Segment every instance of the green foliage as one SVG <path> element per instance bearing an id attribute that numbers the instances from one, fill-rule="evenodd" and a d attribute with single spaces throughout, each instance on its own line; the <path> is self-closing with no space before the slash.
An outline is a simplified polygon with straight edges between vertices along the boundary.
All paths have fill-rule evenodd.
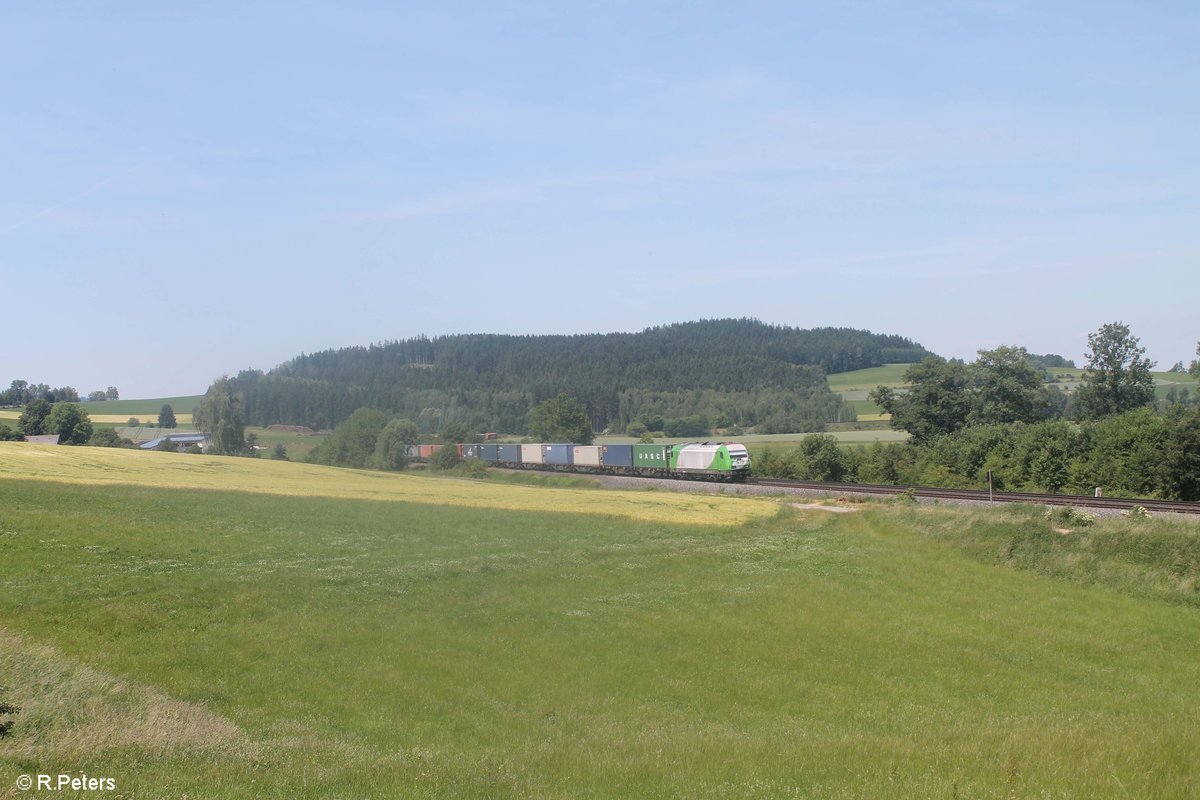
<path id="1" fill-rule="evenodd" d="M 1151 373 L 1154 362 L 1144 357 L 1145 349 L 1139 346 L 1139 339 L 1132 335 L 1128 326 L 1120 322 L 1106 324 L 1088 336 L 1088 364 L 1076 397 L 1081 413 L 1086 418 L 1097 419 L 1151 405 L 1154 400 L 1154 382 Z"/>
<path id="2" fill-rule="evenodd" d="M 1046 519 L 1056 526 L 1063 526 L 1071 528 L 1089 527 L 1095 524 L 1099 518 L 1095 515 L 1070 506 L 1059 506 L 1046 509 L 1045 513 Z"/>
<path id="3" fill-rule="evenodd" d="M 4 738 L 10 734 L 12 729 L 15 724 L 15 716 L 20 712 L 20 708 L 8 702 L 6 698 L 7 687 L 0 686 L 0 739 Z"/>
<path id="4" fill-rule="evenodd" d="M 55 403 L 45 423 L 45 428 L 47 433 L 60 435 L 59 443 L 66 445 L 80 445 L 87 444 L 93 433 L 93 426 L 82 406 L 77 403 L 65 402 Z"/>
<path id="5" fill-rule="evenodd" d="M 647 425 L 639 420 L 635 420 L 626 426 L 626 434 L 632 437 L 639 438 L 645 435 L 649 430 Z"/>
<path id="6" fill-rule="evenodd" d="M 904 377 L 909 386 L 906 391 L 880 385 L 870 395 L 870 399 L 892 416 L 892 428 L 908 431 L 919 445 L 937 436 L 953 433 L 969 425 L 1044 421 L 1065 407 L 1065 398 L 1045 384 L 1043 372 L 1032 363 L 1029 355 L 1023 347 L 1002 346 L 993 350 L 980 350 L 976 361 L 969 365 L 932 357 L 910 367 Z"/>
<path id="7" fill-rule="evenodd" d="M 53 406 L 44 399 L 36 399 L 27 403 L 18 421 L 18 430 L 22 435 L 27 436 L 44 435 L 47 431 L 47 423 Z"/>
<path id="8" fill-rule="evenodd" d="M 452 470 L 462 463 L 462 459 L 459 455 L 456 446 L 447 444 L 449 445 L 444 445 L 433 452 L 429 459 L 430 467 L 435 470 L 442 471 L 447 471 Z"/>
<path id="9" fill-rule="evenodd" d="M 361 408 L 356 411 L 343 423 L 336 428 L 330 436 L 310 453 L 308 460 L 313 463 L 355 468 L 366 468 L 373 456 L 381 433 L 385 428 L 386 420 L 382 412 L 369 408 Z"/>
<path id="10" fill-rule="evenodd" d="M 707 418 L 701 414 L 696 414 L 685 417 L 667 420 L 663 429 L 668 437 L 704 437 L 710 435 L 711 427 Z"/>
<path id="11" fill-rule="evenodd" d="M 902 392 L 881 385 L 870 394 L 870 399 L 892 416 L 892 428 L 909 432 L 915 442 L 922 443 L 942 434 L 951 433 L 965 426 L 972 415 L 973 402 L 969 393 L 970 379 L 965 365 L 958 361 L 950 361 L 932 355 L 909 368 L 905 374 L 905 382 L 909 384 L 909 390 Z"/>
<path id="12" fill-rule="evenodd" d="M 1150 513 L 1144 506 L 1138 505 L 1134 505 L 1124 513 L 1125 517 L 1132 520 L 1143 521 L 1151 519 L 1153 517 Z"/>
<path id="13" fill-rule="evenodd" d="M 328 429 L 363 405 L 413 419 L 424 432 L 437 431 L 445 419 L 463 423 L 471 430 L 521 431 L 535 402 L 564 391 L 581 401 L 593 429 L 623 430 L 644 411 L 676 419 L 702 413 L 714 424 L 751 426 L 770 418 L 780 430 L 808 430 L 828 419 L 852 419 L 853 411 L 828 390 L 824 373 L 917 359 L 927 352 L 907 339 L 844 329 L 803 330 L 767 325 L 754 320 L 712 320 L 650 329 L 640 333 L 579 336 L 452 336 L 416 339 L 301 356 L 267 373 L 250 370 L 237 375 L 237 388 L 245 394 L 247 419 L 255 424 L 290 423 Z M 662 430 L 664 421 L 654 424 L 643 419 L 649 430 Z"/>
<path id="14" fill-rule="evenodd" d="M 1082 451 L 1072 470 L 1072 484 L 1085 491 L 1090 487 L 1102 487 L 1105 493 L 1122 496 L 1149 497 L 1162 496 L 1168 480 L 1166 454 L 1169 442 L 1169 429 L 1165 419 L 1147 407 L 1122 414 L 1105 417 L 1084 428 Z"/>
<path id="15" fill-rule="evenodd" d="M 158 417 L 158 427 L 172 429 L 177 427 L 176 417 L 171 404 L 163 404 Z"/>
<path id="16" fill-rule="evenodd" d="M 285 445 L 281 442 L 275 445 L 272 456 L 273 460 L 290 461 Z"/>
<path id="17" fill-rule="evenodd" d="M 385 425 L 378 435 L 369 465 L 373 468 L 385 470 L 401 470 L 408 464 L 408 448 L 418 443 L 419 437 L 417 426 L 409 419 L 392 419 Z"/>
<path id="18" fill-rule="evenodd" d="M 467 443 L 473 441 L 479 437 L 472 437 L 466 425 L 458 422 L 453 422 L 443 425 L 437 437 L 444 443 Z"/>
<path id="19" fill-rule="evenodd" d="M 1164 456 L 1165 496 L 1192 501 L 1200 500 L 1200 405 L 1187 409 L 1174 409 L 1166 418 L 1168 429 L 1167 444 Z"/>
<path id="20" fill-rule="evenodd" d="M 242 397 L 228 377 L 222 376 L 210 387 L 193 417 L 194 423 L 197 428 L 208 435 L 211 443 L 209 452 L 218 455 L 243 455 L 246 450 L 245 434 L 242 413 Z"/>
<path id="21" fill-rule="evenodd" d="M 841 482 L 849 479 L 855 473 L 856 453 L 840 447 L 835 436 L 828 434 L 812 434 L 801 440 L 798 446 L 789 450 L 776 447 L 769 447 L 756 450 L 752 455 L 755 475 L 785 479 Z"/>
<path id="22" fill-rule="evenodd" d="M 557 397 L 539 404 L 529 413 L 529 435 L 542 442 L 562 442 L 588 445 L 592 443 L 594 436 L 589 419 L 583 406 L 578 400 L 564 393 L 560 393 Z"/>
<path id="23" fill-rule="evenodd" d="M 994 350 L 980 350 L 976 361 L 971 366 L 972 389 L 975 395 L 971 417 L 973 423 L 1037 422 L 1048 418 L 1052 411 L 1050 388 L 1045 384 L 1042 372 L 1031 363 L 1025 348 L 1002 346 Z"/>
<path id="24" fill-rule="evenodd" d="M 23 439 L 23 437 L 19 431 L 14 430 L 11 426 L 4 424 L 0 424 L 0 441 L 19 441 Z"/>
<path id="25" fill-rule="evenodd" d="M 89 446 L 104 447 L 115 447 L 130 448 L 135 445 L 130 439 L 119 436 L 113 428 L 100 428 L 95 430 L 87 443 Z"/>

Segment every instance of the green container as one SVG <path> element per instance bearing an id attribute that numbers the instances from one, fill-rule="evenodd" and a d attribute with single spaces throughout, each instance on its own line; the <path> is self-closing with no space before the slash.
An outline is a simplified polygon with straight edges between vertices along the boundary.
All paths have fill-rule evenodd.
<path id="1" fill-rule="evenodd" d="M 634 444 L 633 449 L 633 467 L 669 469 L 671 446 L 658 444 Z"/>

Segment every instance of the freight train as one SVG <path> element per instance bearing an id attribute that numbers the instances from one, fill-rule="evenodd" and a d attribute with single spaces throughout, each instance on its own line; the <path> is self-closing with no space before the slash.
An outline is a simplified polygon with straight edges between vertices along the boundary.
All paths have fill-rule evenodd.
<path id="1" fill-rule="evenodd" d="M 736 443 L 705 443 L 679 444 L 638 444 L 582 445 L 545 443 L 533 444 L 454 444 L 463 459 L 478 458 L 490 466 L 497 467 L 653 477 L 667 477 L 724 481 L 745 481 L 751 474 L 751 462 L 749 453 L 744 445 Z M 442 445 L 416 445 L 409 448 L 410 460 L 425 461 Z"/>

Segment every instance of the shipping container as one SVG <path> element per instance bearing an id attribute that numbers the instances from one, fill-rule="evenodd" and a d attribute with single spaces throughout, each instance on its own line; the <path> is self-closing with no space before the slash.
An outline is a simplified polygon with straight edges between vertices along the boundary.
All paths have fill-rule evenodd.
<path id="1" fill-rule="evenodd" d="M 542 457 L 542 463 L 557 465 L 572 465 L 573 445 L 567 444 L 545 444 L 541 445 Z"/>
<path id="2" fill-rule="evenodd" d="M 481 450 L 483 445 L 471 443 L 467 443 L 459 445 L 459 453 L 462 458 L 481 458 Z"/>
<path id="3" fill-rule="evenodd" d="M 487 462 L 495 462 L 498 460 L 497 445 L 493 444 L 480 445 L 480 457 Z"/>
<path id="4" fill-rule="evenodd" d="M 659 444 L 632 444 L 633 462 L 634 467 L 670 469 L 670 456 L 671 446 Z"/>
<path id="5" fill-rule="evenodd" d="M 631 445 L 609 445 L 600 447 L 600 457 L 602 465 L 606 466 L 623 467 L 629 467 L 633 466 L 633 451 Z"/>
<path id="6" fill-rule="evenodd" d="M 439 444 L 423 444 L 419 446 L 420 458 L 427 459 L 431 457 L 431 455 L 443 446 Z"/>
<path id="7" fill-rule="evenodd" d="M 421 457 L 420 452 L 420 445 L 408 445 L 405 450 L 407 458 L 414 459 L 418 459 Z"/>
<path id="8" fill-rule="evenodd" d="M 543 463 L 541 445 L 535 444 L 525 444 L 519 446 L 521 459 L 522 463 L 537 464 Z"/>
<path id="9" fill-rule="evenodd" d="M 596 446 L 575 446 L 572 450 L 572 464 L 579 466 L 600 466 L 601 460 L 600 447 Z"/>
<path id="10" fill-rule="evenodd" d="M 498 461 L 502 463 L 512 463 L 510 464 L 522 463 L 523 459 L 523 446 L 515 444 L 502 444 L 497 446 Z"/>

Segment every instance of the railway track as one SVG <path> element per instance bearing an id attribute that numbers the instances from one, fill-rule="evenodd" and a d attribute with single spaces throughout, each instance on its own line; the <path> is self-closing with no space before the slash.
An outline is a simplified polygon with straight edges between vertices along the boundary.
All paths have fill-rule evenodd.
<path id="1" fill-rule="evenodd" d="M 949 500 L 965 500 L 975 502 L 1024 503 L 1126 511 L 1134 507 L 1143 507 L 1146 511 L 1188 514 L 1200 514 L 1200 503 L 1191 502 L 1044 494 L 1015 492 L 989 492 L 985 490 L 913 488 L 911 493 L 918 498 Z M 911 491 L 905 487 L 881 485 L 764 479 L 751 478 L 748 483 L 752 485 L 827 492 L 893 496 L 904 494 Z"/>

